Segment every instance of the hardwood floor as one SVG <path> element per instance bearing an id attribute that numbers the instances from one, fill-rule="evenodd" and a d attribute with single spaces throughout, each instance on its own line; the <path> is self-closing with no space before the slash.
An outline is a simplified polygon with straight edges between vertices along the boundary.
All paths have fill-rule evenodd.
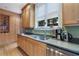
<path id="1" fill-rule="evenodd" d="M 0 50 L 0 56 L 22 56 L 21 52 L 16 48 L 9 50 L 2 49 L 4 50 Z"/>
<path id="2" fill-rule="evenodd" d="M 0 56 L 23 56 L 23 55 L 19 49 L 17 47 L 17 43 L 11 43 L 13 44 L 4 45 L 0 45 Z"/>

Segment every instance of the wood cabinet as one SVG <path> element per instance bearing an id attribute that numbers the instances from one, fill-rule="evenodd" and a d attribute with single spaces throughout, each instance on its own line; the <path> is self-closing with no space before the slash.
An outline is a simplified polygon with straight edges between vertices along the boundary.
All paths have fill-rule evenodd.
<path id="1" fill-rule="evenodd" d="M 33 28 L 34 26 L 35 14 L 35 5 L 33 4 L 27 4 L 22 10 L 22 27 L 25 28 Z"/>
<path id="2" fill-rule="evenodd" d="M 58 48 L 58 47 L 47 44 L 37 41 L 29 37 L 25 37 L 25 36 L 18 35 L 18 40 L 17 41 L 18 45 L 24 52 L 30 56 L 76 56 L 78 54 L 75 54 L 66 50 L 62 49 L 63 48 Z"/>
<path id="3" fill-rule="evenodd" d="M 77 24 L 79 24 L 79 3 L 74 3 L 74 7 L 73 5 L 74 11 L 74 19 L 75 19 Z"/>
<path id="4" fill-rule="evenodd" d="M 34 48 L 33 51 L 34 49 L 34 54 L 32 55 L 37 56 L 45 56 L 46 54 L 46 48 L 47 48 L 46 44 L 39 42 L 34 40 L 33 42 L 32 40 L 33 48 Z"/>
<path id="5" fill-rule="evenodd" d="M 25 45 L 24 38 L 25 37 L 18 36 L 18 37 L 19 40 L 17 40 L 18 46 L 20 46 L 23 50 Z"/>
<path id="6" fill-rule="evenodd" d="M 30 56 L 45 56 L 46 54 L 46 48 L 47 48 L 46 44 L 36 41 L 28 37 L 23 37 L 25 36 L 18 35 L 18 39 L 17 42 L 19 47 L 23 49 L 25 53 L 26 53 Z"/>
<path id="7" fill-rule="evenodd" d="M 79 24 L 79 4 L 77 3 L 63 3 L 62 6 L 62 13 L 63 23 L 64 25 L 75 24 Z"/>

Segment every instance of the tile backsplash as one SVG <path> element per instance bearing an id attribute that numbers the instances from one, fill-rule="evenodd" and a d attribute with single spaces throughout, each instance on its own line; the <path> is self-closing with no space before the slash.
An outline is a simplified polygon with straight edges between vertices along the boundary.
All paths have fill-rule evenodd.
<path id="1" fill-rule="evenodd" d="M 50 36 L 54 35 L 52 34 L 52 30 L 43 30 L 31 29 L 26 29 L 22 31 L 25 32 L 30 32 L 36 34 L 48 35 L 52 35 Z"/>
<path id="2" fill-rule="evenodd" d="M 33 33 L 38 34 L 50 35 L 52 36 L 53 34 L 52 35 L 52 30 L 32 30 Z"/>
<path id="3" fill-rule="evenodd" d="M 65 26 L 66 30 L 73 35 L 73 37 L 79 38 L 79 26 Z M 38 34 L 49 35 L 53 36 L 52 30 L 40 30 L 32 29 L 28 29 L 24 31 L 29 32 L 31 32 L 35 34 Z"/>
<path id="4" fill-rule="evenodd" d="M 67 31 L 73 35 L 73 37 L 79 38 L 79 26 L 67 26 L 65 27 Z"/>

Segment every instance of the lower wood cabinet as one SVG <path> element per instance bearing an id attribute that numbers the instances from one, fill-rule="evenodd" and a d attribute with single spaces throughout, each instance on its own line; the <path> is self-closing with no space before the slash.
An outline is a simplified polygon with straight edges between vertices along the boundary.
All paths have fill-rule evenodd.
<path id="1" fill-rule="evenodd" d="M 19 47 L 26 53 L 30 56 L 45 56 L 46 54 L 46 48 L 47 48 L 46 44 L 36 41 L 28 37 L 23 37 L 25 36 L 18 35 L 18 37 L 17 42 Z"/>
<path id="2" fill-rule="evenodd" d="M 45 56 L 46 54 L 46 48 L 47 48 L 46 44 L 36 41 L 33 41 L 33 43 L 34 47 L 33 45 L 34 51 L 33 49 L 34 53 L 33 55 L 38 56 Z"/>
<path id="3" fill-rule="evenodd" d="M 56 47 L 46 44 L 43 43 L 35 40 L 31 38 L 19 35 L 18 34 L 18 38 L 17 41 L 18 45 L 24 52 L 30 56 L 72 56 L 76 55 L 76 54 L 66 51 Z"/>

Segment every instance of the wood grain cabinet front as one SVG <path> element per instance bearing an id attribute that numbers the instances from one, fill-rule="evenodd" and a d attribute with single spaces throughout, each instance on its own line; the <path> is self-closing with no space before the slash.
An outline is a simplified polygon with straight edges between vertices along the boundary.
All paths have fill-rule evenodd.
<path id="1" fill-rule="evenodd" d="M 22 10 L 22 27 L 25 28 L 33 28 L 34 26 L 35 14 L 35 5 L 33 4 L 27 4 Z"/>
<path id="2" fill-rule="evenodd" d="M 28 37 L 23 37 L 25 36 L 18 35 L 18 39 L 17 42 L 19 47 L 26 53 L 30 56 L 45 56 L 46 54 L 46 48 L 47 48 L 46 44 L 39 42 Z"/>
<path id="3" fill-rule="evenodd" d="M 79 21 L 78 23 L 79 19 L 79 15 L 78 17 L 79 13 L 79 4 L 77 3 L 63 3 L 62 6 L 62 13 L 63 23 L 64 25 L 68 25 L 79 24 Z"/>
<path id="4" fill-rule="evenodd" d="M 24 52 L 30 56 L 76 56 L 76 54 L 70 52 L 56 47 L 55 46 L 51 46 L 47 44 L 37 41 L 29 37 L 25 37 L 25 36 L 18 35 L 18 37 L 17 41 L 18 45 Z"/>
<path id="5" fill-rule="evenodd" d="M 36 41 L 33 41 L 33 46 L 34 50 L 33 48 L 34 54 L 32 55 L 37 56 L 46 56 L 46 48 L 47 48 L 46 44 Z"/>
<path id="6" fill-rule="evenodd" d="M 24 37 L 18 36 L 18 38 L 17 42 L 19 47 L 23 49 L 25 49 L 25 44 Z"/>

